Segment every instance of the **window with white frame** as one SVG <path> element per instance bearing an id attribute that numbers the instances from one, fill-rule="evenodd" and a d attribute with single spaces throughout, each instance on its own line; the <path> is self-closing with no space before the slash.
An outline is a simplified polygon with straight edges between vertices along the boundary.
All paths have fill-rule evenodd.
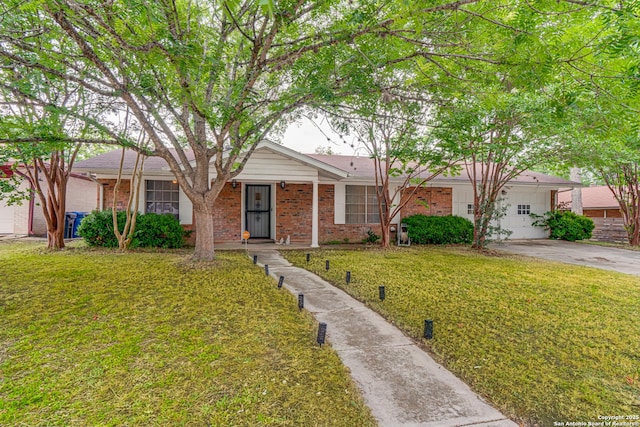
<path id="1" fill-rule="evenodd" d="M 474 208 L 473 204 L 467 204 L 467 214 L 469 215 L 473 215 L 474 213 Z"/>
<path id="2" fill-rule="evenodd" d="M 147 180 L 146 183 L 146 213 L 171 214 L 177 219 L 179 219 L 179 188 L 178 184 L 171 181 Z"/>
<path id="3" fill-rule="evenodd" d="M 517 214 L 520 215 L 528 215 L 531 213 L 531 209 L 530 204 L 518 204 L 517 207 Z"/>
<path id="4" fill-rule="evenodd" d="M 379 223 L 380 219 L 378 209 L 378 203 L 375 186 L 369 186 L 347 185 L 345 195 L 345 222 L 348 224 Z"/>

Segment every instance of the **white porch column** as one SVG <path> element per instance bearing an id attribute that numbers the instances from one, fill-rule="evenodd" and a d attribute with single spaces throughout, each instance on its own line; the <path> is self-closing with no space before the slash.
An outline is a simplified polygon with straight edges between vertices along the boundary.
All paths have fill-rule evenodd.
<path id="1" fill-rule="evenodd" d="M 311 247 L 319 247 L 318 239 L 319 233 L 319 217 L 318 188 L 318 180 L 314 178 L 313 182 L 312 201 L 312 238 Z"/>

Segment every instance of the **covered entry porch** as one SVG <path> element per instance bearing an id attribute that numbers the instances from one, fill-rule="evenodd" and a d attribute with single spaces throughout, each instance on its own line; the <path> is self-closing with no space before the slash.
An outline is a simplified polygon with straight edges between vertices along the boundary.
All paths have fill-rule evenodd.
<path id="1" fill-rule="evenodd" d="M 218 242 L 242 242 L 243 231 L 249 231 L 250 241 L 280 242 L 288 241 L 292 244 L 303 244 L 318 248 L 320 235 L 319 210 L 319 184 L 324 183 L 335 182 L 347 176 L 346 172 L 282 146 L 265 141 L 253 154 L 250 161 L 236 178 L 227 183 L 215 203 L 214 215 L 215 231 L 214 239 Z"/>

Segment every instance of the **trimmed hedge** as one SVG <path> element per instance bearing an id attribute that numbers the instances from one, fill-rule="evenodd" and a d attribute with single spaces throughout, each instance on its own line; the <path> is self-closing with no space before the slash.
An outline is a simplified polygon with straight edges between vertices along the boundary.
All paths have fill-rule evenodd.
<path id="1" fill-rule="evenodd" d="M 535 220 L 533 223 L 534 226 L 539 226 L 549 230 L 551 239 L 572 241 L 590 239 L 595 226 L 593 220 L 585 216 L 579 215 L 569 211 L 555 211 L 551 212 L 546 212 L 543 216 L 535 215 L 531 215 Z"/>
<path id="2" fill-rule="evenodd" d="M 403 219 L 401 222 L 406 224 L 408 228 L 408 234 L 412 243 L 421 244 L 450 244 L 471 243 L 473 239 L 473 223 L 465 218 L 450 215 L 446 216 L 429 216 L 418 214 Z"/>
<path id="3" fill-rule="evenodd" d="M 187 233 L 176 218 L 169 214 L 162 214 L 149 213 L 145 214 L 138 214 L 136 220 L 136 227 L 130 248 L 141 247 L 178 248 L 184 246 Z M 113 227 L 112 210 L 107 210 L 93 212 L 84 218 L 78 228 L 78 234 L 90 246 L 95 246 L 113 248 L 118 246 Z M 124 227 L 125 219 L 125 212 L 118 212 L 118 225 L 121 233 Z"/>

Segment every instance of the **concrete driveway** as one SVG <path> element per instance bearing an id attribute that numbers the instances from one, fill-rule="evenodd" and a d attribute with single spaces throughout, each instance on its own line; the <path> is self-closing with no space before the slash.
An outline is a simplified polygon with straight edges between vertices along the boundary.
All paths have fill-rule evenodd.
<path id="1" fill-rule="evenodd" d="M 491 249 L 540 258 L 566 263 L 586 266 L 615 271 L 640 276 L 640 251 L 636 251 L 563 241 L 549 240 L 515 240 L 490 245 Z"/>

